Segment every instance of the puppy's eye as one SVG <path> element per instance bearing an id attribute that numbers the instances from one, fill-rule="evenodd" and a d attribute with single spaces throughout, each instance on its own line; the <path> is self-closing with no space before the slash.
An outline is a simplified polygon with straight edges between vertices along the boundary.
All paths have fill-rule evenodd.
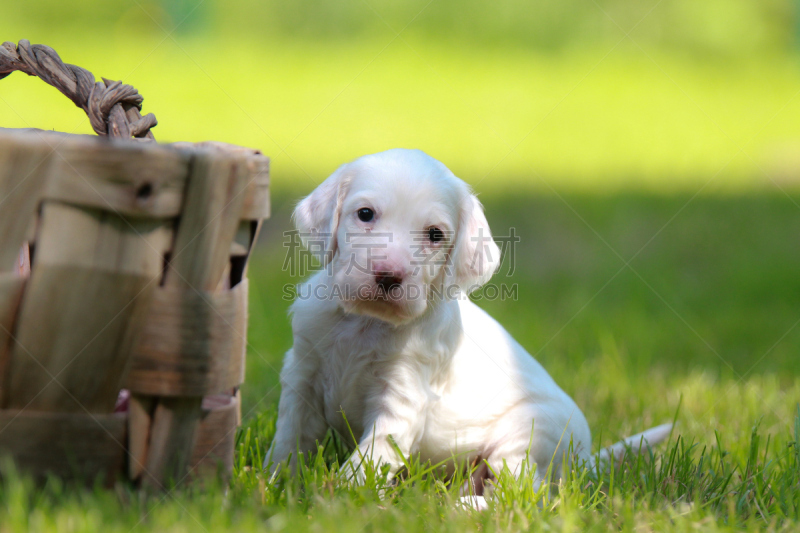
<path id="1" fill-rule="evenodd" d="M 369 208 L 360 208 L 357 212 L 358 219 L 364 222 L 369 222 L 373 220 L 374 216 L 374 211 Z"/>
<path id="2" fill-rule="evenodd" d="M 445 237 L 443 231 L 438 228 L 432 227 L 428 229 L 428 237 L 431 242 L 436 243 L 443 241 Z"/>

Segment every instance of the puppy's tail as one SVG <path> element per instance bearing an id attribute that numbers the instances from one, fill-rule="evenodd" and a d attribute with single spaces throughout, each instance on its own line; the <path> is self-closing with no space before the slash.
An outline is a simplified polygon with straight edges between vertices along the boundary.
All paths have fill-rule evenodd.
<path id="1" fill-rule="evenodd" d="M 672 422 L 651 428 L 633 436 L 628 437 L 601 450 L 589 460 L 589 466 L 593 468 L 596 464 L 606 468 L 612 466 L 611 460 L 613 459 L 614 465 L 618 465 L 623 461 L 627 454 L 638 455 L 643 453 L 652 447 L 668 438 L 671 433 L 673 426 Z"/>

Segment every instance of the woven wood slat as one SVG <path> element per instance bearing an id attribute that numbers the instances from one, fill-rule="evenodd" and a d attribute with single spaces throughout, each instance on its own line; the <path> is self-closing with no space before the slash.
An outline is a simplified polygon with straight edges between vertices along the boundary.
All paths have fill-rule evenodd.
<path id="1" fill-rule="evenodd" d="M 241 402 L 239 393 L 233 396 L 225 395 L 217 395 L 207 396 L 203 399 L 201 420 L 196 436 L 196 442 L 189 463 L 189 475 L 193 478 L 221 473 L 227 476 L 232 472 L 235 447 L 236 428 L 240 422 L 240 410 Z"/>
<path id="2" fill-rule="evenodd" d="M 247 312 L 248 280 L 244 280 L 231 290 L 200 293 L 167 287 L 158 289 L 154 294 L 150 310 L 139 333 L 125 387 L 135 393 L 159 396 L 201 396 L 230 390 L 243 382 Z"/>
<path id="3" fill-rule="evenodd" d="M 47 146 L 30 138 L 6 142 L 0 136 L 0 271 L 10 271 L 17 260 L 30 223 L 41 200 L 42 191 L 46 188 L 48 178 L 51 172 L 51 153 Z"/>
<path id="4" fill-rule="evenodd" d="M 191 150 L 202 149 L 220 153 L 242 156 L 246 158 L 247 170 L 251 177 L 248 181 L 247 192 L 244 196 L 244 204 L 242 208 L 242 219 L 257 221 L 270 218 L 270 175 L 269 170 L 271 161 L 258 150 L 220 142 L 207 141 L 199 143 L 176 142 L 170 145 L 177 148 Z"/>
<path id="5" fill-rule="evenodd" d="M 240 158 L 227 157 L 202 150 L 197 153 L 192 164 L 183 212 L 175 239 L 174 252 L 165 276 L 164 286 L 181 289 L 183 294 L 199 290 L 212 291 L 219 286 L 230 259 L 229 250 L 239 224 L 247 182 L 247 169 Z M 164 479 L 180 480 L 186 471 L 189 457 L 184 451 L 192 448 L 201 411 L 202 396 L 160 397 L 154 409 L 146 465 L 142 482 L 147 485 L 159 486 Z M 212 309 L 207 305 L 194 308 L 191 320 L 204 323 L 210 329 Z M 206 344 L 195 352 L 198 357 L 211 358 L 210 345 Z M 178 309 L 186 310 L 180 303 Z"/>
<path id="6" fill-rule="evenodd" d="M 150 296 L 160 280 L 165 233 L 160 225 L 151 221 L 133 222 L 103 211 L 89 210 L 56 203 L 45 203 L 43 207 L 37 257 L 20 310 L 8 380 L 9 396 L 5 407 L 55 411 L 106 413 L 113 410 L 127 364 L 130 347 L 129 329 L 138 328 L 137 318 L 147 309 Z"/>
<path id="7" fill-rule="evenodd" d="M 108 150 L 108 143 L 93 143 L 76 146 L 66 141 L 54 148 L 54 172 L 59 176 L 59 180 L 51 180 L 44 194 L 46 200 L 53 200 L 88 207 L 94 207 L 133 217 L 170 218 L 180 215 L 186 184 L 187 169 L 190 162 L 190 154 L 154 145 L 114 142 L 115 150 Z"/>
<path id="8" fill-rule="evenodd" d="M 14 327 L 19 306 L 22 296 L 26 280 L 15 273 L 0 273 L 0 405 L 5 403 L 4 399 L 8 394 L 7 377 L 11 351 Z"/>

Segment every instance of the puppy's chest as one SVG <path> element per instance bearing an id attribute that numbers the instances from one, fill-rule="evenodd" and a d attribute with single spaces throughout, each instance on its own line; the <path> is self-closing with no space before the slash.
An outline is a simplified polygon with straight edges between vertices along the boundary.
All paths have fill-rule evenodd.
<path id="1" fill-rule="evenodd" d="M 393 359 L 392 346 L 387 346 L 375 339 L 341 335 L 330 347 L 327 354 L 322 358 L 321 371 L 318 375 L 320 391 L 324 398 L 325 413 L 327 421 L 336 427 L 343 421 L 342 410 L 351 423 L 361 423 L 370 396 L 374 395 L 375 386 Z"/>
<path id="2" fill-rule="evenodd" d="M 438 373 L 440 358 L 430 353 L 421 353 L 415 339 L 381 332 L 350 331 L 346 330 L 329 345 L 328 355 L 322 358 L 321 371 L 318 375 L 320 392 L 324 398 L 325 415 L 328 423 L 340 430 L 345 430 L 343 412 L 357 438 L 368 416 L 375 414 L 388 396 L 398 393 L 398 387 L 415 388 L 413 393 L 436 396 L 430 392 L 435 386 L 435 377 Z M 413 379 L 408 379 L 409 374 L 414 375 Z"/>

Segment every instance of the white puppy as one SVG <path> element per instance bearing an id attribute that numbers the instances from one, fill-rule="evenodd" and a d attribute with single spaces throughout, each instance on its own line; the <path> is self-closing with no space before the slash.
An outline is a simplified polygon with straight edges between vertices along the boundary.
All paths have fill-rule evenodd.
<path id="1" fill-rule="evenodd" d="M 496 472 L 506 465 L 516 472 L 527 455 L 535 465 L 539 483 L 552 462 L 556 473 L 571 441 L 576 457 L 590 461 L 591 432 L 581 411 L 537 361 L 496 322 L 465 295 L 488 281 L 499 265 L 500 253 L 493 240 L 481 205 L 465 183 L 438 161 L 420 151 L 397 149 L 363 157 L 341 167 L 297 206 L 294 216 L 299 232 L 311 248 L 325 252 L 328 267 L 297 288 L 298 296 L 292 307 L 294 344 L 284 360 L 277 431 L 264 465 L 274 471 L 283 460 L 313 449 L 329 428 L 358 439 L 357 449 L 346 466 L 358 476 L 361 460 L 389 464 L 392 475 L 403 465 L 396 449 L 406 456 L 417 455 L 434 463 L 457 456 L 466 463 L 487 465 Z M 669 431 L 668 424 L 644 435 L 651 445 L 662 439 Z M 618 457 L 628 444 L 641 445 L 639 436 L 617 444 L 614 451 Z M 483 479 L 475 479 L 474 489 L 480 494 Z M 490 477 L 490 468 L 479 469 L 481 478 Z"/>

